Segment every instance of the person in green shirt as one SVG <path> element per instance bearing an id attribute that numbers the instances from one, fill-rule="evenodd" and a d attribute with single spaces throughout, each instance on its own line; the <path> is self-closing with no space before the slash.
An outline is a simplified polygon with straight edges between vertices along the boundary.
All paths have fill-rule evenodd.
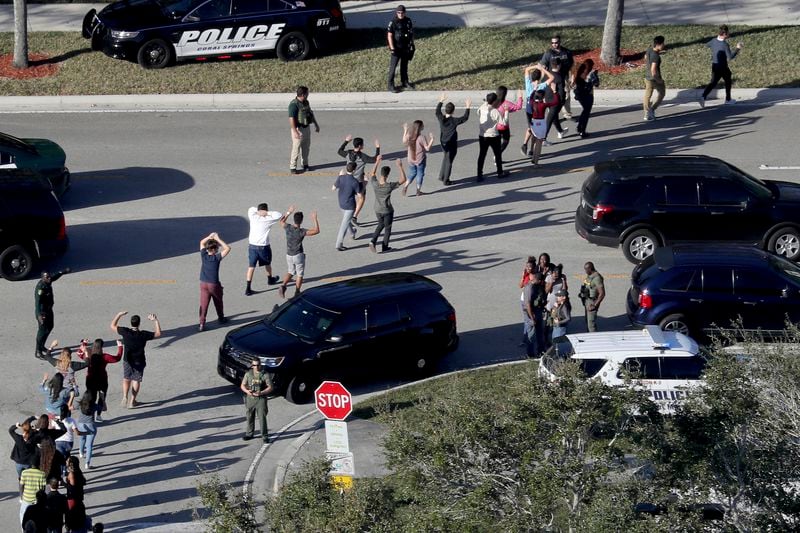
<path id="1" fill-rule="evenodd" d="M 665 38 L 660 35 L 654 38 L 653 44 L 646 52 L 647 69 L 645 75 L 645 89 L 643 105 L 644 109 L 644 121 L 651 121 L 655 120 L 655 111 L 659 106 L 665 95 L 665 82 L 661 74 L 661 59 L 660 55 L 664 49 L 665 45 Z M 651 98 L 654 91 L 657 95 L 655 101 L 651 103 Z"/>
<path id="2" fill-rule="evenodd" d="M 586 275 L 583 281 L 580 293 L 581 300 L 585 308 L 585 315 L 588 332 L 597 332 L 597 316 L 600 305 L 605 297 L 604 281 L 602 275 L 596 271 L 593 262 L 587 262 L 584 266 L 584 270 Z"/>
<path id="3" fill-rule="evenodd" d="M 310 170 L 309 159 L 311 136 L 310 126 L 313 124 L 318 134 L 320 129 L 308 100 L 309 88 L 304 86 L 298 86 L 296 92 L 296 98 L 291 101 L 288 107 L 288 112 L 292 145 L 289 167 L 291 175 Z"/>
<path id="4" fill-rule="evenodd" d="M 39 469 L 40 461 L 38 454 L 33 459 L 30 468 L 23 470 L 19 480 L 20 502 L 20 526 L 27 508 L 35 504 L 37 500 L 36 495 L 38 491 L 46 488 L 46 473 Z"/>
<path id="5" fill-rule="evenodd" d="M 240 386 L 245 395 L 246 419 L 246 426 L 243 440 L 249 440 L 253 438 L 255 426 L 255 416 L 258 415 L 260 422 L 260 426 L 263 440 L 265 443 L 269 442 L 268 436 L 267 417 L 268 410 L 267 397 L 273 390 L 273 386 L 270 378 L 268 374 L 262 371 L 260 360 L 257 358 L 251 362 L 251 368 L 244 376 Z"/>

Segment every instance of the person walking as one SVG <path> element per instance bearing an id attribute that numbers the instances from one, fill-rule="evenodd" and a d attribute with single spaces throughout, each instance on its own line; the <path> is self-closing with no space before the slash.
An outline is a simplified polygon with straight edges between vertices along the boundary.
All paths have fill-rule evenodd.
<path id="1" fill-rule="evenodd" d="M 497 108 L 504 120 L 498 123 L 497 129 L 501 139 L 501 144 L 500 149 L 501 153 L 506 149 L 510 141 L 511 135 L 509 121 L 509 115 L 522 109 L 523 105 L 523 92 L 520 90 L 517 91 L 517 102 L 511 102 L 505 99 L 509 90 L 506 86 L 500 85 L 497 90 L 497 99 L 498 103 Z"/>
<path id="2" fill-rule="evenodd" d="M 268 408 L 267 397 L 273 390 L 273 386 L 271 381 L 269 375 L 261 370 L 260 360 L 256 357 L 251 364 L 251 369 L 245 374 L 241 383 L 240 388 L 245 395 L 246 420 L 245 429 L 243 440 L 249 440 L 253 438 L 255 426 L 255 416 L 259 416 L 259 421 L 263 442 L 268 444 L 269 440 L 267 421 Z"/>
<path id="3" fill-rule="evenodd" d="M 132 315 L 130 320 L 131 328 L 117 325 L 121 319 L 128 311 L 122 311 L 116 314 L 110 325 L 110 329 L 121 336 L 124 349 L 122 393 L 121 405 L 133 408 L 139 405 L 136 399 L 139 393 L 146 363 L 145 347 L 147 342 L 161 336 L 162 330 L 158 317 L 154 314 L 148 314 L 147 319 L 154 323 L 155 328 L 154 332 L 139 329 L 141 321 L 139 315 Z M 131 396 L 128 401 L 129 391 Z"/>
<path id="4" fill-rule="evenodd" d="M 430 151 L 434 141 L 434 136 L 432 131 L 427 138 L 423 135 L 424 123 L 420 120 L 415 120 L 410 128 L 407 123 L 403 123 L 403 133 L 402 142 L 407 148 L 407 154 L 409 165 L 408 177 L 403 187 L 403 195 L 406 196 L 409 185 L 416 180 L 416 195 L 421 196 L 425 194 L 422 189 L 427 162 L 427 152 Z"/>
<path id="5" fill-rule="evenodd" d="M 92 398 L 97 406 L 95 418 L 95 422 L 102 422 L 102 411 L 106 410 L 107 406 L 106 399 L 108 388 L 108 382 L 107 365 L 119 362 L 123 355 L 123 344 L 121 340 L 117 340 L 117 355 L 112 355 L 103 351 L 103 339 L 98 338 L 93 342 L 90 353 L 88 349 L 88 340 L 83 341 L 78 351 L 78 355 L 81 359 L 88 360 L 88 369 L 85 383 L 87 391 L 92 391 Z"/>
<path id="6" fill-rule="evenodd" d="M 35 353 L 35 357 L 41 359 L 46 357 L 49 354 L 45 348 L 45 344 L 49 335 L 54 327 L 54 315 L 53 311 L 54 301 L 54 296 L 52 283 L 60 279 L 63 275 L 71 272 L 70 267 L 53 274 L 47 272 L 43 272 L 40 279 L 35 286 L 34 295 L 35 316 L 37 321 L 38 327 L 36 339 Z"/>
<path id="7" fill-rule="evenodd" d="M 343 244 L 346 233 L 350 231 L 352 238 L 356 239 L 356 229 L 352 222 L 352 217 L 355 212 L 363 201 L 363 196 L 360 192 L 360 185 L 353 175 L 356 165 L 356 163 L 347 163 L 344 171 L 341 171 L 336 181 L 332 187 L 332 190 L 337 192 L 337 197 L 340 209 L 342 213 L 342 219 L 336 240 L 336 249 L 343 252 L 347 249 Z"/>
<path id="8" fill-rule="evenodd" d="M 37 445 L 38 441 L 32 423 L 37 418 L 32 416 L 21 423 L 13 424 L 9 429 L 9 433 L 14 442 L 10 458 L 15 464 L 17 477 L 19 478 L 25 469 L 29 468 L 38 451 Z M 16 431 L 21 430 L 21 434 Z"/>
<path id="9" fill-rule="evenodd" d="M 563 139 L 568 131 L 568 127 L 562 126 L 559 114 L 561 110 L 569 92 L 567 88 L 569 72 L 562 67 L 560 59 L 555 58 L 551 60 L 550 71 L 554 77 L 553 85 L 550 86 L 553 92 L 552 101 L 554 105 L 550 106 L 547 117 L 546 130 L 546 136 L 548 135 L 551 128 L 555 125 L 559 139 Z"/>
<path id="10" fill-rule="evenodd" d="M 600 305 L 605 297 L 604 279 L 600 273 L 596 271 L 594 264 L 588 261 L 584 266 L 585 277 L 584 277 L 580 291 L 580 298 L 585 308 L 585 316 L 588 332 L 597 332 L 597 316 Z"/>
<path id="11" fill-rule="evenodd" d="M 88 365 L 82 361 L 72 361 L 71 350 L 66 347 L 61 349 L 57 357 L 52 355 L 55 349 L 58 345 L 58 340 L 54 340 L 49 347 L 49 354 L 46 359 L 64 378 L 64 387 L 73 390 L 76 396 L 80 395 L 80 390 L 75 376 L 75 372 L 86 369 Z"/>
<path id="12" fill-rule="evenodd" d="M 389 23 L 387 29 L 387 41 L 390 53 L 390 59 L 387 83 L 388 91 L 394 93 L 398 93 L 402 90 L 395 85 L 395 73 L 399 62 L 402 88 L 414 90 L 414 85 L 409 81 L 408 72 L 408 62 L 414 57 L 415 49 L 412 20 L 406 14 L 406 9 L 404 5 L 400 5 L 396 8 L 394 17 Z"/>
<path id="13" fill-rule="evenodd" d="M 232 248 L 214 231 L 199 242 L 201 262 L 200 278 L 200 286 L 199 331 L 204 331 L 209 303 L 212 299 L 218 318 L 218 324 L 224 324 L 229 320 L 225 317 L 223 303 L 223 287 L 220 282 L 219 273 L 221 262 L 230 252 Z"/>
<path id="14" fill-rule="evenodd" d="M 391 200 L 391 195 L 394 190 L 404 185 L 406 181 L 406 177 L 402 161 L 399 158 L 396 162 L 400 175 L 400 179 L 396 182 L 387 181 L 391 170 L 389 166 L 382 166 L 380 173 L 380 177 L 376 177 L 376 171 L 379 161 L 373 169 L 371 178 L 375 196 L 375 204 L 374 206 L 377 224 L 368 247 L 373 253 L 377 253 L 376 247 L 378 239 L 383 231 L 383 237 L 381 253 L 385 253 L 393 249 L 389 246 L 394 215 L 394 210 Z"/>
<path id="15" fill-rule="evenodd" d="M 46 497 L 47 533 L 61 533 L 64 525 L 65 515 L 68 509 L 67 504 L 67 500 L 65 496 L 59 492 L 59 480 L 55 478 L 48 479 L 49 490 Z"/>
<path id="16" fill-rule="evenodd" d="M 537 64 L 525 66 L 524 72 L 525 94 L 525 100 L 527 124 L 530 125 L 533 119 L 532 110 L 532 104 L 534 100 L 534 93 L 537 91 L 546 91 L 548 86 L 554 82 L 554 77 L 544 66 Z M 521 155 L 530 157 L 533 156 L 533 146 L 528 147 L 532 134 L 530 127 L 527 127 L 524 134 L 523 143 L 521 147 Z"/>
<path id="17" fill-rule="evenodd" d="M 732 74 L 728 65 L 729 61 L 733 60 L 744 46 L 741 42 L 737 43 L 734 51 L 732 51 L 727 41 L 729 37 L 729 30 L 727 25 L 721 25 L 717 37 L 709 41 L 706 46 L 711 49 L 712 59 L 712 77 L 711 81 L 705 88 L 699 100 L 701 107 L 705 107 L 705 102 L 709 93 L 713 90 L 721 79 L 724 80 L 726 97 L 725 98 L 725 104 L 733 104 L 737 101 L 731 98 Z"/>
<path id="18" fill-rule="evenodd" d="M 256 294 L 252 289 L 252 281 L 256 266 L 264 266 L 267 276 L 268 285 L 275 285 L 280 278 L 273 275 L 271 264 L 272 258 L 272 252 L 269 240 L 269 233 L 272 226 L 280 220 L 282 214 L 277 211 L 270 211 L 267 203 L 261 203 L 256 207 L 250 207 L 247 212 L 249 223 L 248 250 L 248 268 L 246 272 L 246 285 L 245 296 Z"/>
<path id="19" fill-rule="evenodd" d="M 39 468 L 40 464 L 39 456 L 37 454 L 32 458 L 30 467 L 22 471 L 19 480 L 20 510 L 19 515 L 20 525 L 22 525 L 25 512 L 29 507 L 37 503 L 36 493 L 46 488 L 46 474 Z"/>
<path id="20" fill-rule="evenodd" d="M 298 174 L 310 170 L 309 157 L 311 138 L 310 126 L 314 124 L 315 132 L 319 134 L 320 128 L 308 100 L 309 88 L 304 86 L 298 86 L 296 90 L 296 97 L 289 103 L 288 112 L 292 145 L 289 166 L 289 174 Z"/>
<path id="21" fill-rule="evenodd" d="M 545 92 L 541 90 L 537 90 L 534 94 L 531 106 L 531 113 L 532 119 L 530 125 L 530 129 L 534 140 L 533 145 L 533 153 L 531 162 L 536 169 L 539 165 L 539 159 L 541 155 L 542 146 L 545 141 L 547 134 L 547 123 L 545 116 L 548 108 L 552 108 L 558 105 L 559 101 L 559 97 L 557 93 L 554 94 L 554 100 L 545 103 Z"/>
<path id="22" fill-rule="evenodd" d="M 66 431 L 54 440 L 56 450 L 61 456 L 64 462 L 70 455 L 74 445 L 75 435 L 80 436 L 75 419 L 71 415 L 71 411 L 65 404 L 60 414 L 60 423 Z M 50 429 L 60 429 L 56 424 L 55 428 L 51 422 Z"/>
<path id="23" fill-rule="evenodd" d="M 664 99 L 666 89 L 664 80 L 661 73 L 661 54 L 665 47 L 665 40 L 664 36 L 658 35 L 653 39 L 653 44 L 646 52 L 646 60 L 647 66 L 645 76 L 645 89 L 643 105 L 644 111 L 644 121 L 655 121 L 655 111 Z M 651 98 L 654 91 L 656 94 L 656 100 L 651 103 Z"/>
<path id="24" fill-rule="evenodd" d="M 471 98 L 466 98 L 464 106 L 465 108 L 463 116 L 457 118 L 452 116 L 455 110 L 455 106 L 452 102 L 448 102 L 444 107 L 444 115 L 442 112 L 443 103 L 446 98 L 446 94 L 442 94 L 436 107 L 435 114 L 439 123 L 440 129 L 440 142 L 443 152 L 443 156 L 442 163 L 439 174 L 439 180 L 448 186 L 452 183 L 450 179 L 452 169 L 452 165 L 456 157 L 458 150 L 458 138 L 457 127 L 467 121 L 469 117 L 471 102 Z"/>
<path id="25" fill-rule="evenodd" d="M 46 372 L 39 387 L 45 398 L 45 410 L 51 418 L 60 415 L 62 406 L 66 405 L 71 408 L 74 398 L 74 389 L 64 387 L 64 378 L 62 374 L 56 372 L 51 379 Z"/>
<path id="26" fill-rule="evenodd" d="M 548 69 L 552 69 L 553 60 L 557 59 L 560 66 L 559 72 L 563 75 L 565 85 L 566 84 L 568 75 L 572 70 L 574 63 L 572 51 L 562 46 L 560 34 L 554 34 L 550 40 L 550 46 L 543 54 L 540 60 L 540 65 Z M 564 94 L 561 95 L 564 112 L 564 118 L 568 119 L 572 119 L 571 108 L 571 103 L 569 99 L 569 87 L 565 87 Z"/>
<path id="27" fill-rule="evenodd" d="M 278 291 L 280 297 L 285 298 L 286 288 L 294 276 L 295 280 L 295 297 L 300 293 L 303 281 L 306 259 L 303 243 L 305 237 L 314 236 L 320 233 L 320 226 L 316 211 L 311 211 L 311 218 L 315 226 L 309 229 L 301 228 L 304 218 L 303 212 L 295 212 L 295 206 L 290 206 L 287 212 L 281 217 L 280 224 L 285 229 L 287 250 L 286 254 L 287 272 Z M 287 218 L 293 214 L 293 224 L 287 224 Z"/>
<path id="28" fill-rule="evenodd" d="M 488 93 L 484 102 L 478 109 L 479 133 L 479 152 L 477 164 L 477 182 L 483 182 L 483 167 L 488 150 L 491 148 L 495 161 L 498 178 L 506 177 L 509 173 L 503 170 L 501 150 L 501 138 L 497 128 L 498 124 L 504 120 L 503 116 L 497 108 L 498 100 L 496 93 Z"/>
<path id="29" fill-rule="evenodd" d="M 86 480 L 80 466 L 79 457 L 73 456 L 67 457 L 67 476 L 64 481 L 66 490 L 67 504 L 70 510 L 83 503 L 84 497 L 84 488 L 86 484 Z"/>
<path id="30" fill-rule="evenodd" d="M 78 403 L 77 408 L 73 409 L 74 418 L 77 425 L 79 436 L 79 457 L 85 459 L 84 467 L 87 471 L 92 468 L 91 463 L 94 443 L 97 435 L 97 428 L 95 424 L 96 404 L 92 399 L 93 393 L 88 389 L 83 395 Z"/>
<path id="31" fill-rule="evenodd" d="M 569 323 L 571 319 L 571 304 L 568 297 L 568 291 L 565 289 L 560 289 L 555 292 L 556 299 L 555 303 L 550 311 L 552 326 L 552 333 L 551 342 L 557 338 L 566 335 Z"/>
<path id="32" fill-rule="evenodd" d="M 594 63 L 592 59 L 588 59 L 580 64 L 576 70 L 573 82 L 575 97 L 581 105 L 582 111 L 578 119 L 577 130 L 578 135 L 582 138 L 586 138 L 590 135 L 586 130 L 590 116 L 594 101 L 594 88 L 599 86 L 600 82 L 597 72 L 594 68 Z"/>
<path id="33" fill-rule="evenodd" d="M 354 138 L 348 134 L 337 152 L 339 156 L 345 158 L 345 164 L 352 162 L 357 163 L 353 175 L 360 184 L 360 192 L 366 200 L 366 189 L 365 168 L 367 163 L 375 163 L 380 153 L 380 143 L 378 139 L 375 139 L 376 156 L 371 156 L 363 152 L 364 143 L 364 139 L 359 137 Z M 359 215 L 363 204 L 354 212 L 353 221 L 354 225 L 359 226 L 357 218 Z M 353 149 L 345 150 L 346 146 L 352 139 L 353 143 Z"/>

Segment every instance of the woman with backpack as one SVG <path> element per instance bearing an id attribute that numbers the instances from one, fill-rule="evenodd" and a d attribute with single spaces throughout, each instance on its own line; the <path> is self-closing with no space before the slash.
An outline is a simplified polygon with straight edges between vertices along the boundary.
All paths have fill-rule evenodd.
<path id="1" fill-rule="evenodd" d="M 64 375 L 57 373 L 51 378 L 45 373 L 39 388 L 45 397 L 45 409 L 51 419 L 52 418 L 60 415 L 63 404 L 71 407 L 74 398 L 74 393 L 73 389 L 64 387 Z"/>
<path id="2" fill-rule="evenodd" d="M 553 88 L 554 95 L 553 100 L 549 102 L 544 101 L 545 91 L 541 90 L 537 90 L 534 94 L 531 104 L 532 117 L 530 125 L 530 129 L 534 138 L 532 163 L 535 168 L 539 166 L 538 162 L 541 154 L 542 144 L 546 138 L 548 129 L 546 117 L 547 109 L 558 107 L 560 103 L 558 92 Z"/>

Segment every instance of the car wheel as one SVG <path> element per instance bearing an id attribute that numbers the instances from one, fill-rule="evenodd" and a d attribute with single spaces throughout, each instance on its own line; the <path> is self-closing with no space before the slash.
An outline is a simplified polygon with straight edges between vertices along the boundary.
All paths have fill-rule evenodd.
<path id="1" fill-rule="evenodd" d="M 90 9 L 86 14 L 83 19 L 82 24 L 82 36 L 85 40 L 91 38 L 93 34 L 96 27 L 94 23 L 94 19 L 97 12 L 96 9 Z"/>
<path id="2" fill-rule="evenodd" d="M 793 228 L 787 227 L 780 229 L 773 234 L 769 241 L 768 245 L 769 251 L 782 256 L 791 261 L 797 261 L 800 257 L 800 232 Z"/>
<path id="3" fill-rule="evenodd" d="M 168 66 L 172 61 L 174 57 L 174 51 L 171 45 L 162 39 L 152 39 L 141 46 L 138 52 L 137 58 L 140 66 L 146 69 L 159 69 Z"/>
<path id="4" fill-rule="evenodd" d="M 286 390 L 286 399 L 291 402 L 297 404 L 305 404 L 310 402 L 313 397 L 314 391 L 319 384 L 319 379 L 311 373 L 305 372 L 301 372 L 292 378 Z"/>
<path id="5" fill-rule="evenodd" d="M 640 263 L 652 255 L 659 246 L 658 240 L 654 234 L 650 231 L 641 229 L 632 232 L 623 240 L 623 251 L 626 259 L 635 264 Z"/>
<path id="6" fill-rule="evenodd" d="M 14 245 L 5 249 L 0 255 L 0 275 L 6 279 L 13 281 L 21 280 L 27 277 L 32 270 L 34 260 L 30 251 L 23 246 L 19 245 Z"/>
<path id="7" fill-rule="evenodd" d="M 412 358 L 410 364 L 410 370 L 414 378 L 422 378 L 430 376 L 434 372 L 435 360 L 427 353 L 421 352 Z"/>
<path id="8" fill-rule="evenodd" d="M 310 53 L 311 49 L 310 43 L 307 37 L 302 32 L 294 31 L 283 36 L 278 42 L 276 52 L 278 57 L 284 61 L 298 61 L 306 59 Z"/>
<path id="9" fill-rule="evenodd" d="M 686 318 L 680 314 L 673 314 L 666 317 L 660 321 L 659 325 L 662 330 L 680 333 L 687 335 L 691 332 Z"/>

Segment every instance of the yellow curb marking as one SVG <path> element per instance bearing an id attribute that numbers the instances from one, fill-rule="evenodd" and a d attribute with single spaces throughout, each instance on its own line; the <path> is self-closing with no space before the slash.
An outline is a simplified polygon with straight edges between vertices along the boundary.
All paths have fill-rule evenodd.
<path id="1" fill-rule="evenodd" d="M 631 274 L 605 274 L 601 273 L 604 279 L 629 279 Z M 585 274 L 574 274 L 574 277 L 582 280 L 585 276 Z"/>
<path id="2" fill-rule="evenodd" d="M 80 285 L 89 286 L 116 285 L 158 285 L 177 284 L 176 280 L 172 279 L 131 279 L 127 280 L 93 280 L 80 282 Z"/>

